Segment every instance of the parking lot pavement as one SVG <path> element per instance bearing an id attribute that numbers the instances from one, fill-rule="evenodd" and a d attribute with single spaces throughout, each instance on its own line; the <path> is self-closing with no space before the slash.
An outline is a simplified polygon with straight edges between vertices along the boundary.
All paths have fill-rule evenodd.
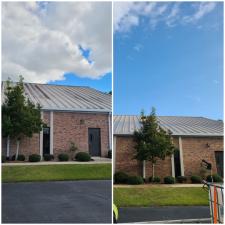
<path id="1" fill-rule="evenodd" d="M 188 222 L 189 223 L 192 221 L 198 222 L 198 221 L 202 223 L 207 221 L 208 223 L 210 216 L 210 211 L 208 206 L 167 206 L 165 207 L 123 207 L 119 209 L 119 223 L 124 223 L 145 222 L 155 222 L 159 223 L 161 221 L 171 223 L 168 221 L 173 221 L 174 224 L 177 220 L 180 223 L 184 223 Z"/>
<path id="2" fill-rule="evenodd" d="M 112 212 L 111 193 L 111 180 L 101 181 L 71 181 L 49 182 L 15 183 L 2 183 L 2 223 L 111 223 Z"/>

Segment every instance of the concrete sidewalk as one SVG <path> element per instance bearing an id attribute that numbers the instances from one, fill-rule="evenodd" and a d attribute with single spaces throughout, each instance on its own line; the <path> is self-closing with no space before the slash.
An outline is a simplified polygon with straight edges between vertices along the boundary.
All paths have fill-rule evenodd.
<path id="1" fill-rule="evenodd" d="M 33 165 L 58 165 L 75 164 L 97 164 L 112 163 L 112 160 L 108 158 L 96 157 L 92 157 L 93 161 L 86 162 L 70 161 L 61 162 L 57 161 L 48 161 L 32 162 L 18 162 L 2 163 L 2 166 L 16 166 Z"/>

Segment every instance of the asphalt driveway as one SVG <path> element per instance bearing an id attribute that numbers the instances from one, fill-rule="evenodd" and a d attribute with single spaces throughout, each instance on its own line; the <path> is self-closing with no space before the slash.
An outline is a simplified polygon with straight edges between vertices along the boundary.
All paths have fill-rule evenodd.
<path id="1" fill-rule="evenodd" d="M 209 217 L 210 219 L 210 210 L 208 206 L 167 206 L 163 207 L 121 207 L 119 210 L 119 223 L 125 223 L 142 222 L 146 222 L 150 223 L 155 222 L 162 221 L 162 223 L 169 223 L 165 221 L 173 221 L 174 224 L 177 220 L 181 221 L 178 223 L 185 223 L 185 221 L 195 221 L 194 223 L 198 222 L 203 221 L 206 223 L 210 222 Z"/>
<path id="2" fill-rule="evenodd" d="M 2 223 L 111 223 L 112 213 L 111 204 L 111 180 L 105 181 L 99 180 L 97 181 L 74 181 L 46 182 L 24 183 L 2 183 Z"/>

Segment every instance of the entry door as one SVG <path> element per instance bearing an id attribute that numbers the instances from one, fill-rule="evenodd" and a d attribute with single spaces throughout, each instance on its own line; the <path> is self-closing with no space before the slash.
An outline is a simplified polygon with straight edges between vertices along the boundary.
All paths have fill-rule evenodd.
<path id="1" fill-rule="evenodd" d="M 45 127 L 44 129 L 43 127 L 43 155 L 48 154 L 50 154 L 50 129 L 49 127 Z"/>
<path id="2" fill-rule="evenodd" d="M 100 129 L 98 128 L 89 128 L 88 131 L 89 148 L 89 152 L 91 156 L 101 156 L 101 144 L 100 139 L 101 141 L 100 134 Z"/>
<path id="3" fill-rule="evenodd" d="M 218 174 L 223 177 L 223 160 L 224 154 L 223 156 L 223 151 L 216 151 L 215 154 L 216 161 L 217 171 Z"/>
<path id="4" fill-rule="evenodd" d="M 179 150 L 175 150 L 174 153 L 174 161 L 175 173 L 175 177 L 181 176 L 181 171 L 180 156 L 180 151 Z"/>

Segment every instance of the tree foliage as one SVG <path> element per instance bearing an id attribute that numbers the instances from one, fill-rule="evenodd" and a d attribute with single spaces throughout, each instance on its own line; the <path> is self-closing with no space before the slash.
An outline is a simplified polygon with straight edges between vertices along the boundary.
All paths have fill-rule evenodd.
<path id="1" fill-rule="evenodd" d="M 172 154 L 175 148 L 172 142 L 171 136 L 171 132 L 163 129 L 159 126 L 154 108 L 152 108 L 150 115 L 146 116 L 145 116 L 143 110 L 141 113 L 140 122 L 141 126 L 140 129 L 135 131 L 134 134 L 134 141 L 136 142 L 136 146 L 135 147 L 136 151 L 135 158 L 140 161 L 144 161 L 144 160 L 153 162 L 151 164 L 155 164 L 158 159 L 160 159 L 164 160 L 166 156 L 168 156 Z"/>
<path id="2" fill-rule="evenodd" d="M 22 136 L 32 137 L 33 133 L 37 133 L 41 131 L 43 124 L 40 111 L 41 109 L 40 104 L 36 105 L 29 100 L 29 99 L 25 97 L 24 93 L 23 78 L 24 77 L 20 76 L 20 80 L 18 83 L 14 83 L 9 80 L 6 83 L 4 94 L 4 98 L 2 106 L 2 132 L 4 137 L 15 138 L 17 141 L 24 137 Z"/>

